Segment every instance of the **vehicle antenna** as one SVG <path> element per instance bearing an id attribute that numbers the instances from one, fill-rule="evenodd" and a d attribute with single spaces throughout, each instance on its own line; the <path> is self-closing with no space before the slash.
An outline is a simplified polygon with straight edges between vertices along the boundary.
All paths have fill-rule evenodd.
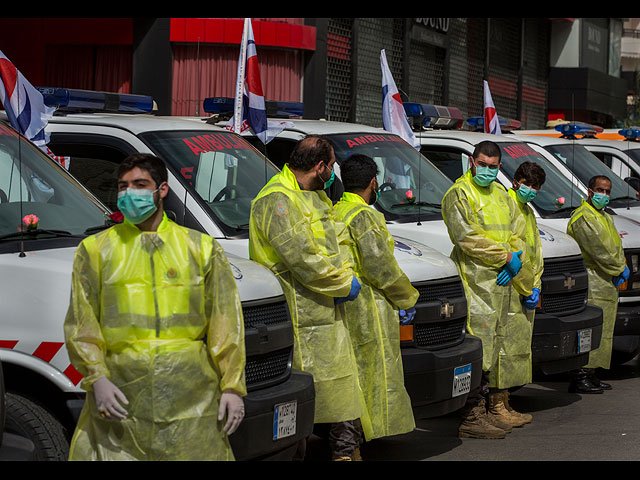
<path id="1" fill-rule="evenodd" d="M 198 35 L 197 39 L 196 62 L 197 73 L 196 78 L 196 103 L 195 101 L 196 106 L 195 115 L 199 117 L 199 110 L 200 80 L 200 69 L 199 52 L 200 38 Z"/>
<path id="2" fill-rule="evenodd" d="M 23 211 L 23 189 L 21 184 L 22 180 L 22 167 L 21 146 L 22 142 L 21 141 L 19 132 L 17 132 L 18 148 L 19 172 L 19 176 L 20 180 L 18 184 L 19 191 L 20 207 L 20 216 L 19 220 L 20 230 L 21 235 L 20 238 L 20 250 L 19 257 L 22 258 L 27 256 L 24 250 L 24 228 L 22 224 L 24 216 Z M 20 105 L 20 90 L 18 87 L 17 91 L 18 97 L 18 105 Z"/>
<path id="3" fill-rule="evenodd" d="M 573 193 L 576 186 L 574 183 L 576 176 L 574 168 L 575 166 L 575 135 L 572 135 L 572 152 L 571 159 L 572 165 L 570 169 L 572 178 L 570 194 L 570 202 L 569 206 L 571 207 L 573 204 Z M 572 91 L 571 96 L 572 107 L 571 111 L 572 123 L 576 122 L 575 121 L 574 106 L 574 94 Z"/>
<path id="4" fill-rule="evenodd" d="M 419 171 L 418 186 L 417 184 L 418 190 L 418 219 L 417 226 L 421 226 L 421 188 L 421 173 L 422 157 L 420 151 L 420 147 L 417 151 L 418 159 Z M 421 147 L 422 125 L 420 125 L 419 132 L 419 144 Z"/>

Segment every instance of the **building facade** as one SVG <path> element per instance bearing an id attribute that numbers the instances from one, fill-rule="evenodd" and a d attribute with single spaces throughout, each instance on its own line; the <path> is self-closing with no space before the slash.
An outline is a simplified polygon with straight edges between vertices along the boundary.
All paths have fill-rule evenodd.
<path id="1" fill-rule="evenodd" d="M 627 115 L 628 82 L 621 77 L 621 55 L 622 19 L 486 18 L 252 18 L 264 94 L 268 100 L 304 101 L 306 117 L 382 126 L 380 51 L 385 48 L 387 60 L 403 100 L 458 107 L 466 117 L 482 115 L 484 78 L 488 81 L 499 116 L 521 120 L 523 128 L 543 128 L 549 118 L 565 118 L 593 122 L 608 127 Z M 16 19 L 1 18 L 0 23 L 0 48 L 33 84 L 153 95 L 161 115 L 202 115 L 202 100 L 211 96 L 233 96 L 243 18 L 38 18 Z"/>

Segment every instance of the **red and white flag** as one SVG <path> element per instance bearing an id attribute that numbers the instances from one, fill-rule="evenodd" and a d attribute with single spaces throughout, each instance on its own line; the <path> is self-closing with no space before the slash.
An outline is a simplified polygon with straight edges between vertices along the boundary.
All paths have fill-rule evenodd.
<path id="1" fill-rule="evenodd" d="M 398 135 L 415 148 L 420 150 L 420 143 L 416 138 L 411 128 L 406 115 L 400 95 L 388 65 L 384 48 L 380 55 L 382 75 L 382 92 L 383 90 L 382 106 L 383 128 L 388 131 Z"/>
<path id="2" fill-rule="evenodd" d="M 501 135 L 501 131 L 498 117 L 491 95 L 489 87 L 487 80 L 483 81 L 484 85 L 484 132 L 487 133 Z"/>

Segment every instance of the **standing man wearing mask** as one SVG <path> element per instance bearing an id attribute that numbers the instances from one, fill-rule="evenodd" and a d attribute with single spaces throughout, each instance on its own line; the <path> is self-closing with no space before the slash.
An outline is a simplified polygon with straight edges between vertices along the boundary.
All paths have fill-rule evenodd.
<path id="1" fill-rule="evenodd" d="M 586 394 L 599 393 L 611 389 L 611 385 L 600 381 L 595 374 L 595 368 L 609 369 L 610 365 L 613 337 L 618 301 L 618 286 L 628 280 L 629 273 L 621 243 L 620 236 L 611 217 L 605 210 L 611 190 L 611 180 L 605 176 L 595 176 L 589 180 L 588 198 L 573 212 L 567 227 L 567 233 L 576 240 L 581 250 L 587 268 L 589 283 L 588 303 L 603 309 L 603 330 L 600 346 L 589 353 L 589 363 L 581 369 L 572 372 L 572 377 L 569 387 L 569 392 Z"/>
<path id="2" fill-rule="evenodd" d="M 523 240 L 526 244 L 526 257 L 523 257 L 523 266 L 519 275 L 513 279 L 509 313 L 506 323 L 497 325 L 500 348 L 497 365 L 492 374 L 496 374 L 499 391 L 499 395 L 495 397 L 497 402 L 489 408 L 501 413 L 503 420 L 517 427 L 532 422 L 532 415 L 516 412 L 511 406 L 509 400 L 509 388 L 522 386 L 532 381 L 532 356 L 531 347 L 535 310 L 539 301 L 544 262 L 539 232 L 533 209 L 528 205 L 536 196 L 546 179 L 546 175 L 542 167 L 532 162 L 524 162 L 515 170 L 512 188 L 507 192 L 514 201 L 520 213 L 524 218 L 526 226 Z"/>
<path id="3" fill-rule="evenodd" d="M 324 191 L 334 177 L 333 168 L 335 158 L 332 145 L 325 139 L 317 136 L 308 136 L 296 145 L 287 164 L 263 188 L 252 203 L 249 231 L 250 235 L 250 257 L 270 269 L 280 281 L 289 306 L 294 330 L 294 350 L 293 367 L 313 374 L 316 394 L 315 405 L 315 424 L 329 424 L 329 441 L 333 460 L 356 460 L 360 439 L 359 419 L 362 413 L 354 354 L 348 332 L 344 322 L 344 302 L 353 300 L 358 296 L 360 285 L 352 269 L 352 262 L 340 253 L 341 242 L 349 241 L 344 223 L 335 222 L 333 204 Z"/>
<path id="4" fill-rule="evenodd" d="M 376 202 L 379 192 L 376 163 L 367 156 L 354 154 L 341 163 L 341 178 L 345 191 L 341 199 L 335 206 L 337 218 L 346 225 L 353 242 L 348 254 L 354 259 L 356 273 L 362 284 L 362 289 L 357 299 L 345 304 L 346 320 L 357 361 L 360 385 L 364 395 L 365 409 L 362 418 L 365 440 L 411 432 L 415 427 L 411 401 L 405 387 L 399 333 L 399 310 L 406 317 L 416 314 L 414 307 L 419 295 L 399 266 L 394 256 L 394 240 L 387 230 L 385 216 L 370 206 Z"/>
<path id="5" fill-rule="evenodd" d="M 463 283 L 468 304 L 467 332 L 483 340 L 483 372 L 479 394 L 470 394 L 461 412 L 462 420 L 459 429 L 459 437 L 488 438 L 503 438 L 513 427 L 487 411 L 485 395 L 491 404 L 494 400 L 492 396 L 498 395 L 495 376 L 490 373 L 496 366 L 499 351 L 496 342 L 497 327 L 507 321 L 512 287 L 509 283 L 519 273 L 526 255 L 526 249 L 524 241 L 525 222 L 516 205 L 503 187 L 495 182 L 500 164 L 501 151 L 495 142 L 487 141 L 478 143 L 470 160 L 470 169 L 454 183 L 444 196 L 442 203 L 442 214 L 454 247 L 451 256 L 456 264 Z"/>
<path id="6" fill-rule="evenodd" d="M 234 460 L 227 436 L 237 429 L 244 414 L 245 377 L 244 325 L 237 286 L 224 251 L 212 237 L 178 225 L 168 219 L 163 209 L 163 200 L 168 193 L 167 171 L 163 162 L 153 155 L 137 154 L 126 158 L 118 168 L 118 206 L 124 216 L 124 222 L 83 240 L 77 250 L 73 268 L 71 300 L 64 326 L 66 343 L 72 364 L 84 376 L 82 385 L 88 392 L 71 444 L 69 460 Z"/>

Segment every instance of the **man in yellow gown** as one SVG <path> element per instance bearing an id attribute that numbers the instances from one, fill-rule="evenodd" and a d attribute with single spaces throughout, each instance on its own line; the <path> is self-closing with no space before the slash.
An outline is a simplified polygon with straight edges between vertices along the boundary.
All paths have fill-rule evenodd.
<path id="1" fill-rule="evenodd" d="M 140 153 L 126 158 L 118 169 L 118 205 L 125 218 L 124 222 L 83 240 L 77 250 L 73 268 L 71 300 L 64 326 L 66 342 L 72 364 L 84 377 L 81 385 L 88 393 L 71 444 L 69 460 L 234 460 L 227 436 L 237 428 L 244 414 L 243 397 L 246 393 L 244 374 L 245 360 L 243 316 L 237 287 L 225 253 L 216 241 L 209 236 L 180 226 L 169 220 L 163 210 L 163 200 L 168 193 L 166 166 L 159 158 Z"/>

